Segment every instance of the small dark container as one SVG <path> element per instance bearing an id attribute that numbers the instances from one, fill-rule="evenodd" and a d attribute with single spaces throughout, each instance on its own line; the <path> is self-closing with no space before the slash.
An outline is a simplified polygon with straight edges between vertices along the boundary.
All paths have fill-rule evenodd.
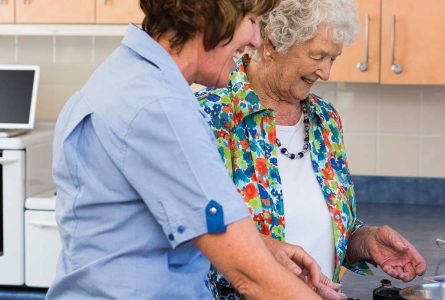
<path id="1" fill-rule="evenodd" d="M 390 281 L 391 280 L 384 279 L 382 280 L 381 281 L 381 286 L 373 290 L 373 300 L 407 300 L 399 295 L 400 288 L 394 287 L 392 285 Z"/>

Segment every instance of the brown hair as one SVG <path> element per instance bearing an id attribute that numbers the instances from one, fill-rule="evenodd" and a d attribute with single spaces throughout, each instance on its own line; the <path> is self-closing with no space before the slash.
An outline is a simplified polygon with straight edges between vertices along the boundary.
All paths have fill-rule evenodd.
<path id="1" fill-rule="evenodd" d="M 274 8 L 279 4 L 280 0 L 140 0 L 140 6 L 145 15 L 142 25 L 143 30 L 156 40 L 169 33 L 170 48 L 180 51 L 186 42 L 195 36 L 198 32 L 202 32 L 204 37 L 204 47 L 206 51 L 213 49 L 222 41 L 227 40 L 229 43 L 233 36 L 235 31 L 243 18 L 250 13 L 258 16 L 268 12 Z"/>

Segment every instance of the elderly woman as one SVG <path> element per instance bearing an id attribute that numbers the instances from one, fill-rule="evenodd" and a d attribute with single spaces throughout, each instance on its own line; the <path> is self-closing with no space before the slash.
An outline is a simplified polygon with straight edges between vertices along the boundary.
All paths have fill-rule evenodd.
<path id="1" fill-rule="evenodd" d="M 209 116 L 220 153 L 231 177 L 242 195 L 260 232 L 277 240 L 300 245 L 314 257 L 325 275 L 339 282 L 341 265 L 361 274 L 370 273 L 365 261 L 378 265 L 390 275 L 408 282 L 425 271 L 425 261 L 410 243 L 388 226 L 376 227 L 365 226 L 357 220 L 354 190 L 346 159 L 341 120 L 332 104 L 309 92 L 317 79 L 328 80 L 332 64 L 342 51 L 342 45 L 354 41 L 358 27 L 354 0 L 283 0 L 277 8 L 262 18 L 261 27 L 264 40 L 261 48 L 251 58 L 245 55 L 239 60 L 228 85 L 221 89 L 205 89 L 197 94 L 200 104 Z M 239 295 L 213 267 L 209 275 L 209 283 L 216 299 L 234 299 Z"/>
<path id="2" fill-rule="evenodd" d="M 233 55 L 248 46 L 258 47 L 260 43 L 258 16 L 274 7 L 278 1 L 264 0 L 141 0 L 140 5 L 145 14 L 142 28 L 130 25 L 121 45 L 96 71 L 85 85 L 65 105 L 59 117 L 55 130 L 53 172 L 57 189 L 56 213 L 61 235 L 62 248 L 56 277 L 47 295 L 47 299 L 209 299 L 211 295 L 202 280 L 210 265 L 208 259 L 226 275 L 250 299 L 271 298 L 278 287 L 279 299 L 320 299 L 314 292 L 277 262 L 262 241 L 214 146 L 212 134 L 189 87 L 191 82 L 219 86 L 225 86 L 234 67 Z M 258 255 L 245 258 L 251 247 L 256 247 Z"/>

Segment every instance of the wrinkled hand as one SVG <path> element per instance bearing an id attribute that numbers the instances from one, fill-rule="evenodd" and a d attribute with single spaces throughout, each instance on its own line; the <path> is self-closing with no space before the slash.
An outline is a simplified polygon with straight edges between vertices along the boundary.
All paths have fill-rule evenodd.
<path id="1" fill-rule="evenodd" d="M 343 285 L 336 283 L 332 282 L 328 277 L 321 273 L 320 281 L 319 285 L 315 288 L 315 292 L 321 297 L 325 300 L 346 300 L 347 296 L 343 293 L 341 291 L 341 286 Z"/>
<path id="2" fill-rule="evenodd" d="M 344 300 L 347 298 L 345 294 L 341 293 L 341 285 L 333 282 L 327 277 L 321 273 L 318 265 L 316 262 L 302 247 L 278 241 L 270 237 L 262 235 L 263 240 L 270 251 L 278 262 L 313 288 L 317 294 L 325 300 Z"/>
<path id="3" fill-rule="evenodd" d="M 397 232 L 388 226 L 383 226 L 379 227 L 365 227 L 358 230 L 355 234 L 359 234 L 363 244 L 361 247 L 365 253 L 365 257 L 370 259 L 378 265 L 385 272 L 391 276 L 406 282 L 413 280 L 417 276 L 423 275 L 426 268 L 426 263 L 424 259 L 411 243 L 410 243 Z"/>

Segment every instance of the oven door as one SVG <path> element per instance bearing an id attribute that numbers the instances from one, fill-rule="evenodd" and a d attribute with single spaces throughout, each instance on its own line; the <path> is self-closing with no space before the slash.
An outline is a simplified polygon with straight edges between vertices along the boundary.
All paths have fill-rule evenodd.
<path id="1" fill-rule="evenodd" d="M 0 285 L 24 285 L 24 211 L 25 187 L 25 151 L 17 150 L 0 150 L 0 226 Z"/>

